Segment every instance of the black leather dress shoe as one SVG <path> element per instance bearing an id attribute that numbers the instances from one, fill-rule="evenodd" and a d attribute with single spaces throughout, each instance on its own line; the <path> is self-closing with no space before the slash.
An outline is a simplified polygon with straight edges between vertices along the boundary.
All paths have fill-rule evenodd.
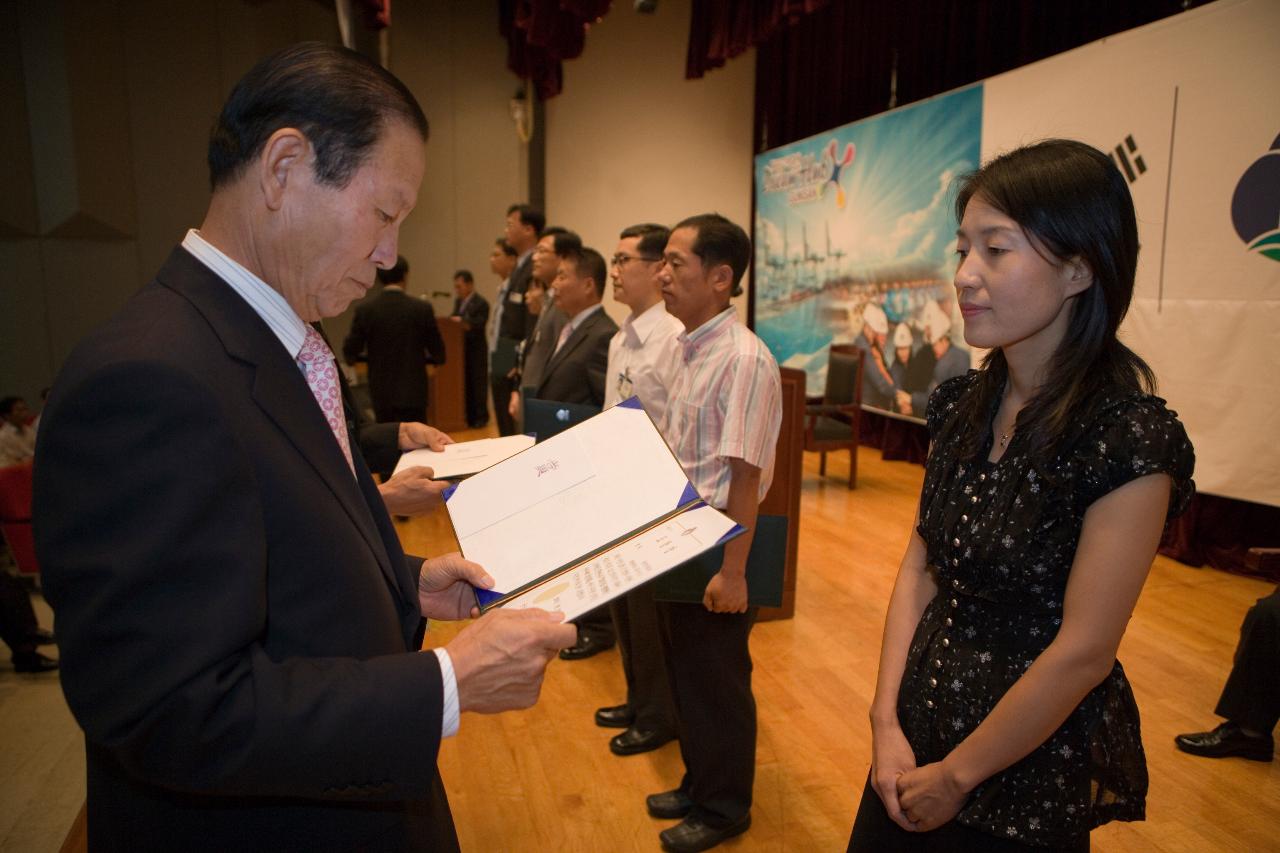
<path id="1" fill-rule="evenodd" d="M 624 704 L 615 706 L 603 707 L 595 711 L 595 722 L 597 726 L 609 728 L 628 728 L 634 723 L 634 713 L 628 705 Z"/>
<path id="2" fill-rule="evenodd" d="M 23 654 L 14 657 L 13 662 L 15 670 L 20 673 L 40 673 L 54 671 L 59 668 L 59 661 L 37 652 L 31 652 L 27 654 Z"/>
<path id="3" fill-rule="evenodd" d="M 29 640 L 39 645 L 51 645 L 56 643 L 56 638 L 54 632 L 42 628 L 38 628 L 30 635 Z"/>
<path id="4" fill-rule="evenodd" d="M 646 798 L 646 807 L 651 817 L 662 819 L 680 819 L 688 815 L 693 806 L 693 801 L 682 791 L 677 789 L 669 791 L 651 795 Z"/>
<path id="5" fill-rule="evenodd" d="M 559 655 L 560 659 L 568 661 L 585 659 L 610 649 L 615 645 L 614 641 L 604 641 L 589 635 L 580 635 L 574 646 L 560 650 Z"/>
<path id="6" fill-rule="evenodd" d="M 1235 722 L 1228 721 L 1221 724 L 1211 731 L 1182 734 L 1175 736 L 1175 744 L 1179 750 L 1194 755 L 1213 758 L 1228 757 L 1242 757 L 1250 760 L 1270 762 L 1274 758 L 1274 743 L 1270 736 L 1257 736 L 1245 734 Z"/>
<path id="7" fill-rule="evenodd" d="M 664 732 L 642 729 L 632 726 L 625 731 L 611 738 L 609 742 L 610 749 L 615 755 L 624 756 L 644 753 L 657 749 L 672 740 L 674 735 Z"/>
<path id="8" fill-rule="evenodd" d="M 710 849 L 731 838 L 741 834 L 750 827 L 751 820 L 749 813 L 733 823 L 723 827 L 712 827 L 696 817 L 689 817 L 677 825 L 658 833 L 664 849 L 673 853 L 696 853 Z"/>

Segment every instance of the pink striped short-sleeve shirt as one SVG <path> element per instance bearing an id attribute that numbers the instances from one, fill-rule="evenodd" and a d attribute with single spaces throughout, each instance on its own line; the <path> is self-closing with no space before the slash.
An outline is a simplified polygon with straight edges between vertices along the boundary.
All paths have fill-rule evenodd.
<path id="1" fill-rule="evenodd" d="M 707 503 L 722 510 L 727 504 L 730 481 L 729 459 L 738 458 L 762 470 L 759 495 L 762 500 L 771 483 L 781 420 L 781 393 L 779 369 L 770 351 L 754 333 L 738 322 L 735 311 L 731 306 L 695 330 L 678 337 L 683 349 L 682 364 L 671 389 L 662 432 L 695 488 Z"/>

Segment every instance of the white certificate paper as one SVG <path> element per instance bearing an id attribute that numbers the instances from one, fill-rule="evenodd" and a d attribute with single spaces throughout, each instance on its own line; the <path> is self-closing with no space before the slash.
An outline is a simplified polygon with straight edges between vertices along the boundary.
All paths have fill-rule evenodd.
<path id="1" fill-rule="evenodd" d="M 503 437 L 448 444 L 441 452 L 424 449 L 413 450 L 403 453 L 394 469 L 395 475 L 408 468 L 419 466 L 432 467 L 436 480 L 467 476 L 482 471 L 535 445 L 535 438 L 527 435 L 513 435 Z"/>
<path id="2" fill-rule="evenodd" d="M 502 605 L 506 608 L 537 608 L 564 613 L 566 620 L 570 620 L 681 564 L 714 546 L 727 535 L 743 532 L 731 518 L 703 504 L 661 523 L 509 600 Z"/>

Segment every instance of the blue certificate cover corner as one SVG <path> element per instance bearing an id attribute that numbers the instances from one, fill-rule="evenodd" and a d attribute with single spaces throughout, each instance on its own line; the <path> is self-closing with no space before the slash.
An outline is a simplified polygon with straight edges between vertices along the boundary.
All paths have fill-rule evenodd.
<path id="1" fill-rule="evenodd" d="M 446 488 L 442 493 L 443 500 L 447 502 L 458 489 L 459 483 L 453 483 Z"/>
<path id="2" fill-rule="evenodd" d="M 482 608 L 502 598 L 504 593 L 478 588 L 474 590 L 478 604 Z"/>
<path id="3" fill-rule="evenodd" d="M 617 404 L 620 407 L 643 410 L 643 407 L 637 395 L 633 395 Z"/>
<path id="4" fill-rule="evenodd" d="M 739 535 L 746 532 L 746 528 L 736 523 L 732 528 L 725 533 L 716 543 L 717 546 L 722 545 Z"/>
<path id="5" fill-rule="evenodd" d="M 700 496 L 692 483 L 687 483 L 676 506 L 678 507 L 684 506 L 692 501 L 699 500 Z"/>

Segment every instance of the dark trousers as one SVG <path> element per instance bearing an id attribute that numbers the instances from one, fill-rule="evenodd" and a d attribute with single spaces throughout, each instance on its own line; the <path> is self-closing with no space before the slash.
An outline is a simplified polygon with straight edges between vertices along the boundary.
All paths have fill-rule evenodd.
<path id="1" fill-rule="evenodd" d="M 1241 628 L 1241 637 L 1235 653 L 1234 663 L 1216 709 L 1217 714 L 1255 732 L 1271 733 L 1280 718 L 1280 585 L 1270 595 L 1262 598 L 1247 612 Z"/>
<path id="2" fill-rule="evenodd" d="M 751 687 L 752 664 L 748 640 L 758 609 L 754 607 L 739 615 L 708 612 L 701 603 L 659 602 L 657 606 L 659 631 L 670 682 L 685 773 L 679 787 L 694 803 L 692 815 L 712 826 L 725 826 L 743 817 L 751 808 L 755 766 L 757 724 L 755 702 Z"/>
<path id="3" fill-rule="evenodd" d="M 657 611 L 651 584 L 643 584 L 610 603 L 610 609 L 616 629 L 626 684 L 626 704 L 634 713 L 636 729 L 664 733 L 674 733 L 676 728 L 670 685 L 659 636 Z"/>
<path id="4" fill-rule="evenodd" d="M 613 644 L 616 637 L 615 629 L 608 605 L 603 605 L 591 610 L 574 620 L 581 636 L 589 636 L 607 645 Z"/>
<path id="5" fill-rule="evenodd" d="M 469 427 L 477 427 L 485 425 L 488 420 L 487 386 L 488 382 L 488 357 L 482 336 L 478 345 L 466 342 L 464 354 L 464 388 L 466 417 Z"/>
<path id="6" fill-rule="evenodd" d="M 516 389 L 516 383 L 506 375 L 515 363 L 515 349 L 519 341 L 506 338 L 500 338 L 494 351 L 491 355 L 490 376 L 489 378 L 495 417 L 500 436 L 512 435 L 516 433 L 516 423 L 509 413 L 511 393 Z"/>
<path id="7" fill-rule="evenodd" d="M 19 580 L 0 568 L 0 638 L 10 649 L 14 660 L 29 657 L 36 651 L 37 646 L 32 637 L 39 627 L 27 590 Z"/>
<path id="8" fill-rule="evenodd" d="M 883 803 L 871 784 L 868 775 L 846 853 L 1028 853 L 1033 850 L 1048 853 L 1087 853 L 1091 847 L 1087 833 L 1067 845 L 1052 847 L 1031 846 L 1008 838 L 1003 838 L 961 825 L 954 820 L 929 832 L 908 832 L 893 822 L 886 811 Z"/>
<path id="9" fill-rule="evenodd" d="M 400 406 L 383 405 L 375 408 L 375 417 L 377 423 L 391 423 L 414 422 L 427 423 L 426 407 Z"/>

